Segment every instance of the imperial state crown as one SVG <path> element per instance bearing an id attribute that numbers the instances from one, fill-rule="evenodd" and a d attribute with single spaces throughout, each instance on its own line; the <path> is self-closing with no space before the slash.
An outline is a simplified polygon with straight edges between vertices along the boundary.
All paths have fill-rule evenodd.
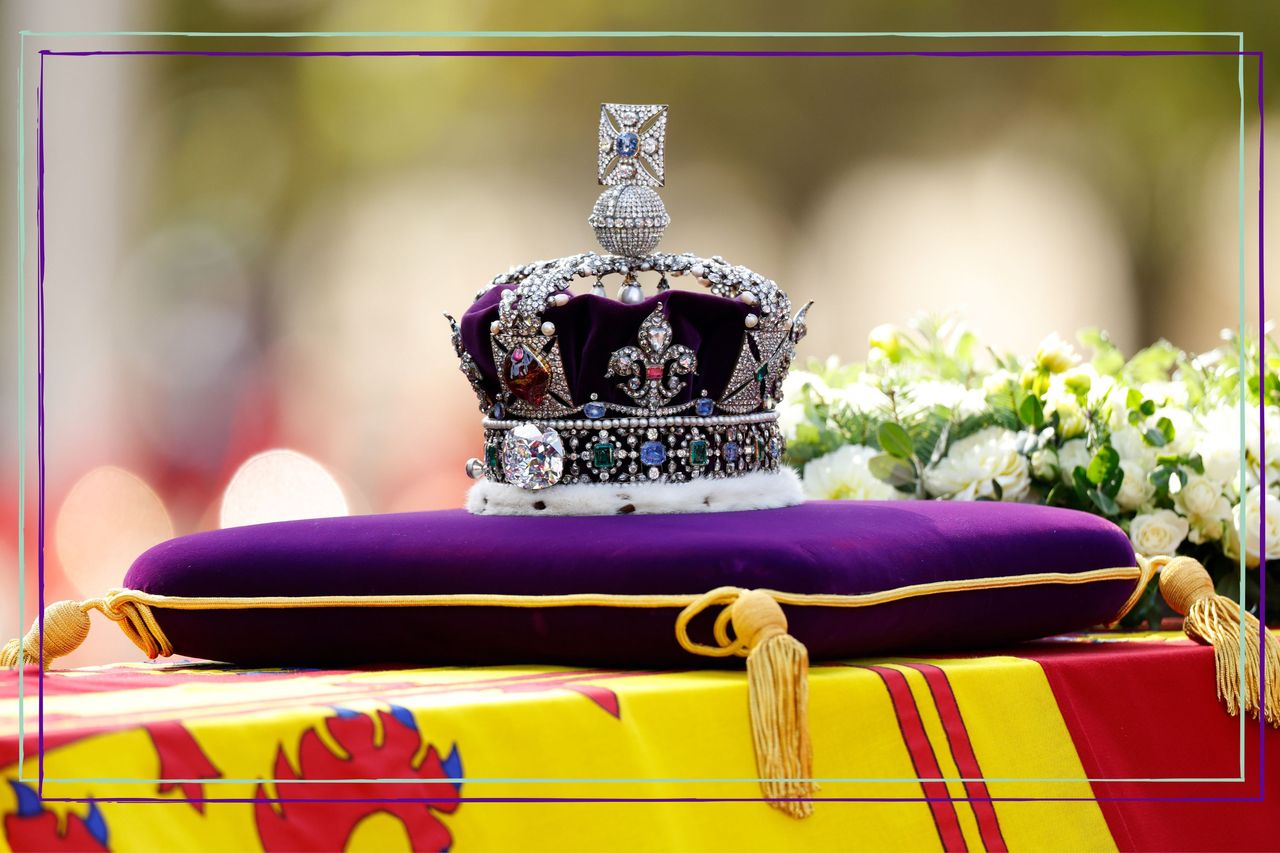
<path id="1" fill-rule="evenodd" d="M 477 480 L 468 507 L 484 512 L 561 511 L 571 515 L 619 511 L 588 487 L 604 485 L 660 499 L 632 501 L 624 511 L 688 511 L 789 505 L 802 500 L 796 478 L 783 463 L 784 442 L 775 411 L 797 344 L 806 332 L 807 304 L 792 316 L 790 298 L 773 280 L 721 258 L 655 251 L 671 218 L 655 188 L 665 185 L 666 105 L 601 104 L 597 152 L 598 182 L 605 186 L 587 220 L 607 254 L 588 252 L 512 268 L 483 287 L 459 322 L 450 317 L 456 354 L 485 416 L 483 454 L 468 463 L 468 473 Z M 673 291 L 671 279 L 691 277 L 702 291 Z M 577 279 L 592 279 L 590 292 L 572 295 L 570 289 Z M 688 492 L 645 487 L 699 485 Z M 645 279 L 656 280 L 652 295 L 645 294 Z M 607 295 L 616 280 L 616 299 Z"/>

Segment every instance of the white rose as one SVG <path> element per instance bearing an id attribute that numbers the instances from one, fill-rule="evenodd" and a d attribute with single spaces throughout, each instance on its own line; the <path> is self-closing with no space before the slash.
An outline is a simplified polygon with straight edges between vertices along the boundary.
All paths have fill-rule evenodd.
<path id="1" fill-rule="evenodd" d="M 1185 515 L 1190 516 L 1210 514 L 1223 494 L 1223 488 L 1221 484 L 1203 476 L 1192 475 L 1174 497 L 1174 501 L 1179 510 Z"/>
<path id="2" fill-rule="evenodd" d="M 1266 560 L 1280 560 L 1280 498 L 1255 486 L 1249 492 L 1244 502 L 1245 510 L 1245 525 L 1244 552 L 1246 566 L 1258 567 L 1263 552 L 1262 547 L 1264 540 Z M 1240 506 L 1236 504 L 1231 513 L 1231 522 L 1225 525 L 1223 542 L 1225 554 L 1232 559 L 1240 559 L 1240 538 L 1238 529 Z M 1266 530 L 1262 530 L 1261 511 L 1265 504 Z"/>
<path id="3" fill-rule="evenodd" d="M 1135 510 L 1143 506 L 1154 496 L 1155 488 L 1148 478 L 1148 471 L 1139 463 L 1132 461 L 1121 461 L 1120 468 L 1123 473 L 1123 479 L 1115 499 L 1117 504 L 1124 510 Z"/>
<path id="4" fill-rule="evenodd" d="M 1199 430 L 1191 414 L 1184 409 L 1170 407 L 1159 409 L 1147 420 L 1152 427 L 1162 418 L 1168 418 L 1174 428 L 1174 436 L 1173 441 L 1161 448 L 1156 449 L 1157 454 L 1169 454 L 1184 455 L 1192 452 L 1199 438 Z"/>
<path id="5" fill-rule="evenodd" d="M 1141 432 L 1133 426 L 1126 426 L 1111 433 L 1110 444 L 1118 453 L 1122 462 L 1134 462 L 1139 464 L 1148 471 L 1152 470 L 1155 466 L 1157 453 L 1153 448 L 1146 444 Z"/>
<path id="6" fill-rule="evenodd" d="M 1224 485 L 1205 476 L 1193 475 L 1174 496 L 1174 502 L 1179 511 L 1188 518 L 1190 527 L 1189 540 L 1196 544 L 1215 541 L 1223 537 L 1225 530 L 1224 524 L 1230 519 L 1231 511 L 1230 503 L 1224 494 Z"/>
<path id="7" fill-rule="evenodd" d="M 1078 467 L 1087 467 L 1092 457 L 1085 439 L 1077 438 L 1064 443 L 1058 452 L 1059 468 L 1063 483 L 1069 485 L 1074 482 L 1074 470 Z"/>
<path id="8" fill-rule="evenodd" d="M 991 481 L 999 483 L 1003 500 L 1016 501 L 1025 496 L 1030 488 L 1030 473 L 1027 460 L 1019 450 L 1018 433 L 998 427 L 988 427 L 954 443 L 943 458 L 936 465 L 926 469 L 924 475 L 924 486 L 931 495 L 963 500 L 971 500 L 982 497 L 993 498 L 997 495 Z"/>
<path id="9" fill-rule="evenodd" d="M 1036 479 L 1043 481 L 1052 481 L 1057 476 L 1058 468 L 1058 456 L 1055 450 L 1049 446 L 1033 452 L 1031 456 L 1031 468 Z"/>
<path id="10" fill-rule="evenodd" d="M 809 497 L 819 499 L 860 500 L 894 500 L 907 497 L 888 484 L 874 477 L 868 467 L 869 460 L 880 453 L 876 449 L 860 445 L 845 445 L 830 453 L 812 460 L 803 467 L 803 489 Z"/>
<path id="11" fill-rule="evenodd" d="M 1147 557 L 1162 555 L 1172 556 L 1188 534 L 1188 521 L 1171 510 L 1161 509 L 1152 513 L 1136 515 L 1130 523 L 1130 539 L 1136 551 L 1140 554 Z"/>

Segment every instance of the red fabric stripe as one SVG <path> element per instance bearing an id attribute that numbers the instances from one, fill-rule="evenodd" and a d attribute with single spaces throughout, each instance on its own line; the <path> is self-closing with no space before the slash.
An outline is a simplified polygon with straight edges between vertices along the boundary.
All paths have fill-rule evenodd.
<path id="1" fill-rule="evenodd" d="M 1212 648 L 1187 641 L 1078 644 L 1035 644 L 1014 653 L 1042 664 L 1087 775 L 1092 778 L 1239 777 L 1239 719 L 1229 716 L 1217 699 Z M 1280 731 L 1268 727 L 1263 737 L 1265 780 L 1260 779 L 1259 721 L 1245 719 L 1245 782 L 1092 782 L 1093 790 L 1118 846 L 1124 850 L 1278 850 L 1280 842 Z M 1253 799 L 1253 802 L 1189 802 L 1176 799 L 1193 797 Z"/>
<path id="2" fill-rule="evenodd" d="M 945 783 L 941 781 L 941 771 L 904 674 L 891 668 L 871 665 L 866 667 L 879 675 L 889 692 L 906 746 L 929 806 L 944 849 L 948 851 L 967 851 L 967 845 L 960 827 L 956 810 Z"/>
<path id="3" fill-rule="evenodd" d="M 1007 848 L 988 789 L 981 777 L 982 772 L 949 681 L 943 670 L 933 664 L 916 663 L 907 665 L 924 675 L 943 725 L 953 757 L 961 775 L 969 779 L 964 784 L 975 814 L 984 846 L 992 853 L 1007 853 Z"/>

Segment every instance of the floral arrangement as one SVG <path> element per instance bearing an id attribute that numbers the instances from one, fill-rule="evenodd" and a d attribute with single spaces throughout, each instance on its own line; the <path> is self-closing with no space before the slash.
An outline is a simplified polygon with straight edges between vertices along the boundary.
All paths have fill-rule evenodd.
<path id="1" fill-rule="evenodd" d="M 1112 520 L 1127 532 L 1136 551 L 1144 556 L 1188 554 L 1206 565 L 1222 594 L 1238 597 L 1243 561 L 1246 597 L 1256 612 L 1260 562 L 1266 560 L 1273 590 L 1280 585 L 1280 516 L 1280 351 L 1268 333 L 1262 341 L 1242 340 L 1226 331 L 1219 349 L 1192 355 L 1162 340 L 1126 359 L 1102 331 L 1090 329 L 1077 336 L 1092 357 L 1086 362 L 1071 343 L 1051 334 L 1029 360 L 993 351 L 955 318 L 926 318 L 905 327 L 881 326 L 871 332 L 869 356 L 864 363 L 814 362 L 789 374 L 780 411 L 791 463 L 800 469 L 808 496 L 829 499 L 936 499 L 1034 502 L 1089 511 Z M 1124 624 L 1157 624 L 1166 613 L 1153 583 Z M 1280 621 L 1280 594 L 1268 601 L 1268 622 Z M 1263 466 L 1262 422 L 1271 453 Z"/>

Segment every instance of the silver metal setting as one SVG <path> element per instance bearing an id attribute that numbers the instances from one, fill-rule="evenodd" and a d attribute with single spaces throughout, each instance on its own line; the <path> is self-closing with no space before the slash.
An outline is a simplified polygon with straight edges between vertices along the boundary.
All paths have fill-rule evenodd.
<path id="1" fill-rule="evenodd" d="M 602 185 L 611 186 L 627 184 L 639 186 L 663 186 L 665 182 L 665 134 L 668 105 L 635 105 L 602 103 L 598 136 L 598 182 Z"/>
<path id="2" fill-rule="evenodd" d="M 713 423 L 708 419 L 693 419 L 693 423 L 669 423 L 651 425 L 644 419 L 620 419 L 603 422 L 556 426 L 556 422 L 539 422 L 536 429 L 556 437 L 564 448 L 563 469 L 555 474 L 558 483 L 623 482 L 656 482 L 677 483 L 702 478 L 723 478 L 780 468 L 786 443 L 775 420 L 746 419 L 735 423 Z M 509 482 L 531 489 L 527 483 L 511 479 L 505 463 L 514 430 L 504 423 L 485 422 L 485 475 L 494 482 Z M 516 429 L 526 429 L 530 422 L 525 422 Z"/>

